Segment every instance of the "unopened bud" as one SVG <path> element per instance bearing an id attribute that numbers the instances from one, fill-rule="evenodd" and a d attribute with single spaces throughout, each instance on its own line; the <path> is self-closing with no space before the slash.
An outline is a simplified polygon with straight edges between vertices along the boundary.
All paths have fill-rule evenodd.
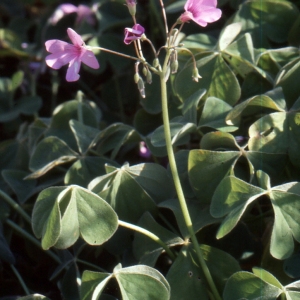
<path id="1" fill-rule="evenodd" d="M 151 84 L 152 82 L 152 74 L 150 70 L 149 69 L 146 76 L 146 80 L 148 84 Z"/>
<path id="2" fill-rule="evenodd" d="M 140 79 L 137 83 L 138 88 L 142 98 L 145 98 L 145 88 L 144 83 L 141 77 Z"/>
<path id="3" fill-rule="evenodd" d="M 156 68 L 159 66 L 159 59 L 157 58 L 156 57 L 153 61 L 153 67 Z"/>
<path id="4" fill-rule="evenodd" d="M 136 12 L 136 1 L 134 0 L 126 0 L 126 4 L 131 15 L 134 16 L 135 16 Z"/>
<path id="5" fill-rule="evenodd" d="M 137 84 L 140 79 L 140 75 L 137 73 L 135 73 L 134 76 L 134 82 Z"/>
<path id="6" fill-rule="evenodd" d="M 177 73 L 178 67 L 178 60 L 174 60 L 174 62 L 173 60 L 170 66 L 171 68 L 171 73 L 173 74 Z"/>
<path id="7" fill-rule="evenodd" d="M 201 78 L 202 78 L 199 74 L 198 70 L 199 69 L 195 68 L 194 67 L 192 77 L 195 82 L 198 82 L 198 79 Z"/>
<path id="8" fill-rule="evenodd" d="M 145 77 L 146 75 L 147 77 L 148 69 L 144 66 L 142 70 L 142 71 Z"/>

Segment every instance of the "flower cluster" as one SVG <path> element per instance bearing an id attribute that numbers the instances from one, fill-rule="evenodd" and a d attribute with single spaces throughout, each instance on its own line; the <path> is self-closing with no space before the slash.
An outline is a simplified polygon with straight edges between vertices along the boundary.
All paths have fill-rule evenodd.
<path id="1" fill-rule="evenodd" d="M 99 69 L 99 64 L 90 47 L 87 47 L 81 37 L 72 29 L 68 27 L 67 32 L 73 44 L 74 45 L 58 40 L 50 40 L 45 43 L 46 49 L 51 54 L 46 57 L 46 62 L 48 66 L 54 69 L 59 69 L 64 65 L 69 64 L 66 76 L 66 80 L 70 82 L 75 81 L 79 79 L 79 73 L 81 62 L 94 69 Z M 179 18 L 175 24 L 185 23 L 191 20 L 204 27 L 209 23 L 216 21 L 221 17 L 221 10 L 217 8 L 217 0 L 187 0 L 187 1 L 184 7 L 185 11 Z M 132 15 L 135 25 L 131 28 L 125 28 L 125 34 L 124 43 L 127 45 L 140 39 L 145 40 L 151 43 L 145 36 L 145 28 L 139 24 L 137 24 L 135 19 L 136 5 L 136 0 L 125 0 L 130 13 Z M 77 7 L 71 4 L 64 4 L 59 6 L 56 12 L 53 16 L 52 21 L 55 22 L 64 14 L 75 12 L 78 14 L 78 22 L 82 20 L 83 17 L 90 17 L 92 11 L 87 7 L 80 5 Z M 194 70 L 193 79 L 197 81 L 200 77 L 197 70 Z M 137 49 L 137 60 L 143 58 L 141 49 Z M 152 44 L 152 47 L 157 58 L 157 54 Z M 150 73 L 148 66 L 146 69 L 147 73 Z M 118 54 L 117 52 L 110 51 L 111 53 Z M 102 48 L 100 49 L 108 51 L 107 49 Z"/>

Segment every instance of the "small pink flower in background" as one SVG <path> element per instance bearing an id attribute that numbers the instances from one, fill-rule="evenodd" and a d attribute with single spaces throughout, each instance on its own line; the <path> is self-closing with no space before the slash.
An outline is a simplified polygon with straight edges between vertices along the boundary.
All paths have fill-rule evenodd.
<path id="1" fill-rule="evenodd" d="M 180 17 L 179 19 L 182 23 L 187 22 L 191 20 L 203 27 L 207 26 L 207 23 L 211 23 L 217 21 L 221 16 L 222 12 L 220 9 L 216 8 L 217 4 L 217 0 L 187 0 L 187 1 L 184 7 L 185 11 Z"/>
<path id="2" fill-rule="evenodd" d="M 52 40 L 46 41 L 45 45 L 48 52 L 52 53 L 45 58 L 46 64 L 50 67 L 54 69 L 59 69 L 64 65 L 69 64 L 66 76 L 66 80 L 69 82 L 77 81 L 80 77 L 78 73 L 79 73 L 81 62 L 94 69 L 99 69 L 99 64 L 93 52 L 87 49 L 81 37 L 72 29 L 68 27 L 67 32 L 69 37 L 74 45 L 58 40 Z"/>
<path id="3" fill-rule="evenodd" d="M 145 30 L 141 25 L 137 24 L 136 24 L 131 28 L 125 28 L 125 36 L 124 43 L 128 45 L 129 44 L 133 41 L 141 38 L 145 31 Z"/>
<path id="4" fill-rule="evenodd" d="M 143 140 L 141 143 L 140 141 L 139 148 L 139 153 L 140 157 L 147 158 L 151 157 L 151 153 L 149 149 L 147 147 L 145 142 Z"/>
<path id="5" fill-rule="evenodd" d="M 76 24 L 78 24 L 82 22 L 84 19 L 88 24 L 92 25 L 95 25 L 95 21 L 96 21 L 94 12 L 88 6 L 84 5 L 80 5 L 78 6 L 77 15 Z"/>
<path id="6" fill-rule="evenodd" d="M 76 24 L 80 24 L 84 19 L 88 24 L 93 25 L 95 24 L 95 18 L 94 13 L 88 6 L 84 5 L 80 5 L 77 7 L 74 5 L 69 3 L 65 3 L 60 5 L 59 5 L 55 11 L 54 12 L 50 19 L 50 23 L 53 25 L 57 24 L 57 22 L 65 16 L 72 13 L 77 13 Z"/>

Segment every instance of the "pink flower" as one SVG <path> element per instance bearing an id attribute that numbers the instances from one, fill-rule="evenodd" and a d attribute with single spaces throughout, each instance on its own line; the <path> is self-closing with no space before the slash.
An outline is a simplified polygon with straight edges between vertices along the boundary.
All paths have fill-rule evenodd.
<path id="1" fill-rule="evenodd" d="M 217 0 L 187 0 L 187 1 L 184 7 L 185 11 L 180 17 L 179 20 L 184 23 L 190 20 L 192 20 L 198 24 L 203 27 L 207 26 L 207 23 L 211 23 L 217 21 L 221 16 L 222 12 L 220 9 L 216 8 L 217 4 Z"/>
<path id="2" fill-rule="evenodd" d="M 139 153 L 140 157 L 148 158 L 151 157 L 151 153 L 146 144 L 143 140 L 141 143 L 140 141 L 139 148 Z"/>
<path id="3" fill-rule="evenodd" d="M 84 19 L 88 24 L 93 25 L 95 24 L 95 18 L 94 13 L 88 6 L 84 5 L 80 5 L 77 7 L 74 5 L 69 3 L 65 3 L 58 6 L 49 20 L 52 25 L 54 25 L 61 19 L 65 16 L 72 13 L 77 13 L 76 24 L 80 24 Z"/>
<path id="4" fill-rule="evenodd" d="M 69 82 L 76 81 L 80 78 L 79 73 L 81 62 L 94 69 L 99 69 L 99 64 L 93 52 L 87 49 L 81 37 L 72 29 L 68 27 L 67 31 L 68 35 L 74 45 L 58 40 L 52 40 L 46 41 L 45 45 L 48 52 L 52 53 L 45 58 L 46 64 L 50 67 L 54 69 L 60 69 L 64 64 L 69 64 L 66 76 L 66 80 Z"/>
<path id="5" fill-rule="evenodd" d="M 88 6 L 84 5 L 80 5 L 78 6 L 76 22 L 78 24 L 82 22 L 84 19 L 88 24 L 92 25 L 95 25 L 96 20 L 95 18 L 95 14 Z"/>
<path id="6" fill-rule="evenodd" d="M 128 45 L 129 44 L 133 41 L 136 40 L 140 39 L 143 34 L 144 34 L 145 30 L 141 25 L 137 24 L 136 24 L 131 28 L 125 28 L 125 36 L 124 43 Z"/>

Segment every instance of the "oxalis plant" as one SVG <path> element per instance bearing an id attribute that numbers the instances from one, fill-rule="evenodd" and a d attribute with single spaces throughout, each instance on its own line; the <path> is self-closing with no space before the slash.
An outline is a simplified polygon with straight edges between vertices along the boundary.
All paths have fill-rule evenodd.
<path id="1" fill-rule="evenodd" d="M 18 70 L 0 78 L 0 121 L 4 139 L 0 144 L 0 205 L 1 209 L 0 252 L 1 266 L 0 299 L 119 299 L 138 300 L 223 299 L 227 300 L 250 299 L 300 299 L 300 171 L 300 121 L 299 48 L 299 3 L 275 0 L 222 1 L 212 0 L 197 0 L 138 3 L 132 0 L 118 2 L 100 1 L 90 6 L 65 3 L 51 11 L 41 13 L 40 22 L 29 23 L 23 18 L 14 20 L 9 10 L 0 33 L 1 57 L 17 60 Z M 35 38 L 25 39 L 28 28 L 35 33 Z"/>

